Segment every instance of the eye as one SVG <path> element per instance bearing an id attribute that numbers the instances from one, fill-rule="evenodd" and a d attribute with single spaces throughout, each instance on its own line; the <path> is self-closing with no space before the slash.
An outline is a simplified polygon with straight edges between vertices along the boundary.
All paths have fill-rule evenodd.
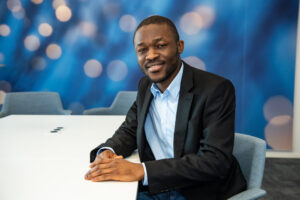
<path id="1" fill-rule="evenodd" d="M 159 49 L 161 49 L 167 46 L 167 44 L 163 43 L 165 44 L 158 44 L 157 47 Z"/>
<path id="2" fill-rule="evenodd" d="M 141 54 L 145 52 L 146 52 L 146 48 L 141 48 L 136 51 Z"/>

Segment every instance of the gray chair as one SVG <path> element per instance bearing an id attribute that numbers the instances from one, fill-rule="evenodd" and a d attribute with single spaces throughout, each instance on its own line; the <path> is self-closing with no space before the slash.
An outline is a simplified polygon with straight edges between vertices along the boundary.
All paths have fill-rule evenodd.
<path id="1" fill-rule="evenodd" d="M 7 93 L 4 100 L 0 114 L 0 117 L 3 117 L 14 114 L 21 114 L 42 115 L 68 115 L 72 112 L 68 110 L 63 110 L 62 103 L 58 93 L 54 92 L 13 92 L 11 93 Z"/>
<path id="2" fill-rule="evenodd" d="M 251 200 L 258 199 L 264 196 L 267 193 L 261 187 L 263 177 L 265 161 L 266 149 L 266 143 L 264 140 L 248 135 L 236 133 L 235 136 L 234 146 L 233 150 L 233 154 L 237 159 L 241 167 L 241 169 L 247 181 L 247 190 L 233 196 L 228 200 Z"/>
<path id="3" fill-rule="evenodd" d="M 136 91 L 122 91 L 118 93 L 113 102 L 111 106 L 107 108 L 108 107 L 90 109 L 83 112 L 84 115 L 126 115 L 133 103 L 136 99 L 137 93 Z"/>

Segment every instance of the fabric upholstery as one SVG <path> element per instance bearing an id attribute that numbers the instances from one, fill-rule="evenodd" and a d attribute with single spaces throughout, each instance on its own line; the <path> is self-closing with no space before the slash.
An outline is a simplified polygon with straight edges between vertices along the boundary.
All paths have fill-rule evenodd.
<path id="1" fill-rule="evenodd" d="M 42 115 L 67 115 L 72 112 L 63 109 L 62 103 L 58 93 L 52 92 L 15 92 L 11 93 L 7 93 L 4 100 L 2 108 L 0 114 L 0 118 L 8 115 L 17 114 L 28 114 L 35 115 L 33 114 Z"/>
<path id="2" fill-rule="evenodd" d="M 84 111 L 84 115 L 126 115 L 129 109 L 132 105 L 136 99 L 137 92 L 135 91 L 122 91 L 118 93 L 113 102 L 111 106 L 107 108 L 97 108 L 86 110 Z"/>
<path id="3" fill-rule="evenodd" d="M 264 168 L 265 163 L 266 145 L 265 141 L 261 139 L 248 135 L 237 133 L 235 133 L 235 138 L 234 145 L 233 154 L 237 159 L 239 163 L 242 170 L 243 174 L 247 181 L 247 190 L 240 193 L 230 198 L 230 200 L 247 200 L 258 199 L 266 194 L 266 192 L 260 188 L 262 183 Z"/>

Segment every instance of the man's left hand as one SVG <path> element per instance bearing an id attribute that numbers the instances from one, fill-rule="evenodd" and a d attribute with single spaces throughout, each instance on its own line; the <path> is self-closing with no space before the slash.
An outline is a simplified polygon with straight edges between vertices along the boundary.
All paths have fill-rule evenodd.
<path id="1" fill-rule="evenodd" d="M 129 161 L 122 159 L 123 158 L 119 156 L 114 159 L 104 159 L 96 160 L 90 165 L 90 169 L 85 176 L 85 180 L 90 180 L 94 182 L 107 181 L 122 181 L 126 182 L 137 181 L 142 180 L 144 177 L 144 170 L 142 164 L 129 162 Z"/>

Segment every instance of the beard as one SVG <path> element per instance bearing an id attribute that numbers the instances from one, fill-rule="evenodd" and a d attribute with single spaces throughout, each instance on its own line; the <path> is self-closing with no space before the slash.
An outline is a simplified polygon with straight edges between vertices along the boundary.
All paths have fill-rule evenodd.
<path id="1" fill-rule="evenodd" d="M 155 83 L 162 83 L 170 78 L 176 71 L 180 66 L 180 55 L 177 47 L 176 54 L 176 60 L 174 64 L 177 67 L 173 67 L 169 68 L 166 72 L 166 75 L 160 79 L 158 80 L 150 80 L 153 81 Z"/>

